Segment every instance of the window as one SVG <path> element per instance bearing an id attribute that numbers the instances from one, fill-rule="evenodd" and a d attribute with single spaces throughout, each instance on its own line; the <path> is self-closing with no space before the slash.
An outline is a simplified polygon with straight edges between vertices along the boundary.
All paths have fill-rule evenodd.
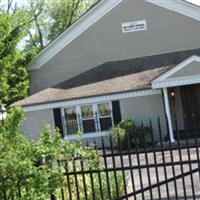
<path id="1" fill-rule="evenodd" d="M 86 106 L 81 106 L 81 113 L 82 117 L 83 131 L 85 133 L 91 133 L 96 131 L 95 124 L 95 122 L 93 112 L 93 106 L 91 105 L 84 105 Z"/>
<path id="2" fill-rule="evenodd" d="M 111 105 L 110 103 L 101 103 L 97 104 L 90 104 L 79 106 L 67 108 L 64 109 L 63 116 L 65 124 L 65 128 L 67 135 L 72 135 L 76 134 L 78 130 L 80 130 L 84 133 L 93 133 L 107 131 L 111 129 L 113 124 L 113 120 L 112 116 Z"/>
<path id="3" fill-rule="evenodd" d="M 65 119 L 67 134 L 70 135 L 76 133 L 78 130 L 77 115 L 76 111 L 76 107 L 71 107 L 73 108 L 69 108 L 65 109 Z"/>
<path id="4" fill-rule="evenodd" d="M 108 103 L 101 103 L 103 104 L 98 104 L 98 114 L 99 118 L 100 128 L 101 131 L 105 131 L 111 129 L 112 127 L 112 117 L 111 113 L 110 104 Z"/>

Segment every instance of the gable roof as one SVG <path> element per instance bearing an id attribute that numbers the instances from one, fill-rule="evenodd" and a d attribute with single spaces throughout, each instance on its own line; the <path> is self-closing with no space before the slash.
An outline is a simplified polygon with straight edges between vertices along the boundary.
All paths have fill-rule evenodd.
<path id="1" fill-rule="evenodd" d="M 31 96 L 23 100 L 17 102 L 13 105 L 17 105 L 28 106 L 38 104 L 43 104 L 56 101 L 64 101 L 72 99 L 77 99 L 94 96 L 98 96 L 115 93 L 120 93 L 124 92 L 128 90 L 138 90 L 150 88 L 151 84 L 151 81 L 155 80 L 159 76 L 170 68 L 177 65 L 190 57 L 194 55 L 200 55 L 200 49 L 193 49 L 179 52 L 175 52 L 157 55 L 131 59 L 126 60 L 114 61 L 105 63 L 75 77 L 71 79 L 65 81 L 53 87 L 46 89 Z"/>
<path id="2" fill-rule="evenodd" d="M 164 1 L 158 0 L 146 0 L 146 1 L 156 5 L 167 9 L 178 13 L 194 19 L 200 21 L 200 7 L 184 0 L 162 0 Z"/>
<path id="3" fill-rule="evenodd" d="M 175 73 L 187 66 L 193 62 L 196 61 L 200 63 L 200 57 L 195 55 L 191 57 L 177 65 L 167 72 L 160 76 L 156 79 L 155 78 L 154 82 L 164 80 L 166 79 Z"/>
<path id="4" fill-rule="evenodd" d="M 45 48 L 30 62 L 29 66 L 29 70 L 39 69 L 40 68 L 64 48 L 68 45 L 82 33 L 99 20 L 120 3 L 123 1 L 121 0 L 102 0 L 95 6 L 91 9 L 83 16 L 73 24 L 65 31 Z M 196 20 L 200 21 L 200 8 L 182 0 L 177 1 L 171 0 L 164 1 L 156 0 L 145 0 L 148 2 L 153 4 L 164 8 L 178 13 L 192 18 Z"/>
<path id="5" fill-rule="evenodd" d="M 179 72 L 183 69 L 190 66 L 193 62 L 197 62 L 200 66 L 200 57 L 195 55 L 194 55 L 177 65 L 176 65 L 168 71 L 164 73 L 152 81 L 152 88 L 156 88 L 173 87 L 181 85 L 185 85 L 192 84 L 200 83 L 200 74 L 195 74 L 184 76 L 172 77 L 172 75 L 174 75 L 178 72 Z M 196 69 L 199 69 L 200 68 L 197 64 L 198 68 Z"/>
<path id="6" fill-rule="evenodd" d="M 148 70 L 120 77 L 114 78 L 85 85 L 67 89 L 57 88 L 49 88 L 44 90 L 24 99 L 13 104 L 15 106 L 28 106 L 49 103 L 63 101 L 78 99 L 81 99 L 91 97 L 106 95 L 132 91 L 139 90 L 150 89 L 151 87 L 151 80 L 152 80 L 169 69 L 169 67 L 160 67 L 162 68 L 151 69 L 153 70 Z"/>
<path id="7" fill-rule="evenodd" d="M 122 60 L 107 62 L 95 67 L 90 70 L 80 74 L 72 78 L 62 82 L 53 87 L 55 88 L 59 88 L 66 89 L 83 85 L 89 84 L 100 81 L 107 80 L 113 78 L 124 76 L 130 74 L 137 73 L 143 71 L 161 67 L 166 66 L 174 66 L 194 55 L 199 55 L 200 57 L 200 49 L 191 49 L 193 50 L 188 50 L 168 53 L 156 55 L 142 57 Z"/>

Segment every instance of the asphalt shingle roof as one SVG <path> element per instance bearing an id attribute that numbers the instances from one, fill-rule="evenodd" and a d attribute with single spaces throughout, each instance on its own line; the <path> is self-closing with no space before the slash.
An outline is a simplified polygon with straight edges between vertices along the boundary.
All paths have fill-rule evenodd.
<path id="1" fill-rule="evenodd" d="M 30 105 L 41 104 L 59 101 L 69 100 L 89 97 L 105 95 L 111 94 L 131 91 L 143 89 L 148 89 L 151 87 L 150 84 L 151 80 L 155 79 L 158 76 L 166 71 L 170 67 L 162 67 L 160 68 L 154 69 L 123 76 L 121 77 L 113 78 L 85 85 L 67 89 L 55 88 L 49 88 L 35 94 L 22 100 L 15 103 L 14 105 L 28 106 Z"/>
<path id="2" fill-rule="evenodd" d="M 116 61 L 108 62 L 96 67 L 73 78 L 65 81 L 57 85 L 50 88 L 44 90 L 24 99 L 13 104 L 14 105 L 29 106 L 31 105 L 42 104 L 59 101 L 63 101 L 82 98 L 105 95 L 130 91 L 145 89 L 151 88 L 150 84 L 152 80 L 163 73 L 171 67 L 176 65 L 185 60 L 193 55 L 200 55 L 200 49 L 192 49 L 178 52 L 174 52 L 157 55 L 131 59 Z"/>

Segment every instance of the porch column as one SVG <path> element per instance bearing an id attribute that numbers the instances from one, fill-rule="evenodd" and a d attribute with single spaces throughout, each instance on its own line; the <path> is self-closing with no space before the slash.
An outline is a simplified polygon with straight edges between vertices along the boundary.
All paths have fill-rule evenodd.
<path id="1" fill-rule="evenodd" d="M 163 88 L 164 99 L 165 107 L 166 114 L 168 121 L 168 127 L 169 131 L 170 139 L 171 142 L 175 142 L 173 130 L 172 121 L 170 108 L 169 101 L 168 92 L 167 88 Z"/>

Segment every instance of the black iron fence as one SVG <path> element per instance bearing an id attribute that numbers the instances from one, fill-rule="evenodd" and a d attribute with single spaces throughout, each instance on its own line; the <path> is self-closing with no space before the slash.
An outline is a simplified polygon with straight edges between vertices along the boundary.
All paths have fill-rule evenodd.
<path id="1" fill-rule="evenodd" d="M 179 130 L 177 120 L 175 122 L 176 142 L 172 143 L 169 139 L 168 132 L 163 133 L 160 119 L 153 123 L 157 125 L 157 132 L 155 133 L 151 119 L 145 127 L 142 122 L 139 131 L 134 134 L 127 133 L 123 134 L 111 135 L 107 138 L 101 138 L 101 149 L 96 149 L 100 157 L 96 168 L 89 168 L 84 166 L 84 161 L 76 157 L 73 162 L 73 166 L 69 166 L 66 162 L 66 169 L 65 176 L 66 182 L 63 188 L 59 189 L 56 194 L 49 195 L 51 200 L 89 200 L 93 199 L 100 200 L 140 199 L 144 200 L 167 199 L 200 199 L 200 162 L 199 143 L 198 139 L 199 131 L 198 127 L 194 127 L 192 139 L 189 136 L 190 132 L 185 130 L 184 140 L 181 140 L 181 131 Z M 9 199 L 20 199 L 27 190 L 19 187 L 18 192 L 12 195 Z M 7 200 L 4 194 L 0 194 L 3 200 Z M 109 144 L 109 148 L 105 146 L 105 140 Z M 95 146 L 96 141 L 93 142 Z"/>

